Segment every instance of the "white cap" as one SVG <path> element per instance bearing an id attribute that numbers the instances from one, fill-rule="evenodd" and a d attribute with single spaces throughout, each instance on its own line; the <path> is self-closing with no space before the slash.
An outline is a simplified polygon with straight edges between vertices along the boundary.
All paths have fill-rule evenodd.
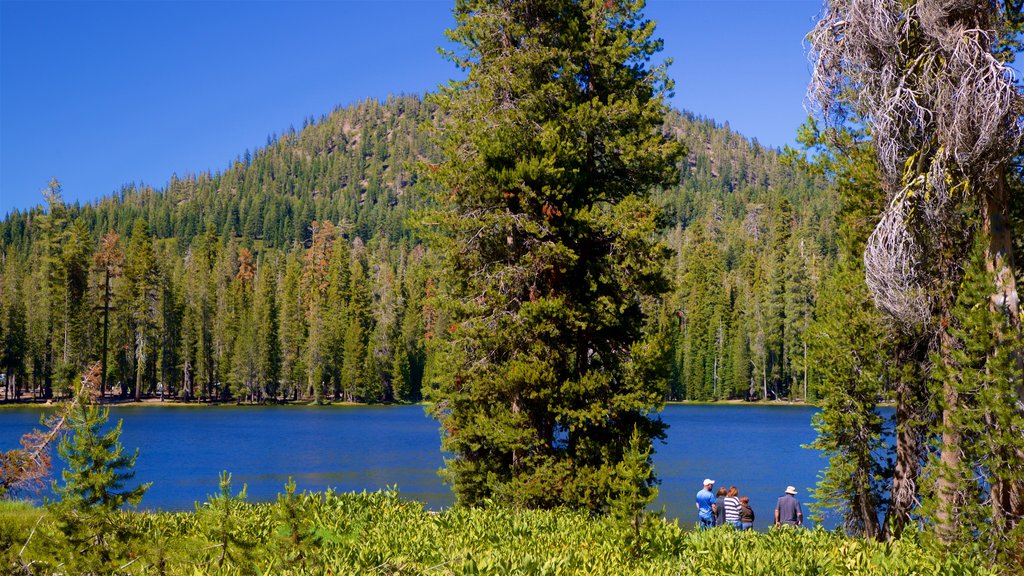
<path id="1" fill-rule="evenodd" d="M 716 482 L 714 480 L 710 479 L 706 479 L 703 481 L 703 485 L 712 485 Z"/>
<path id="2" fill-rule="evenodd" d="M 786 487 L 785 493 L 793 495 L 797 495 L 797 489 L 793 486 L 791 485 Z"/>

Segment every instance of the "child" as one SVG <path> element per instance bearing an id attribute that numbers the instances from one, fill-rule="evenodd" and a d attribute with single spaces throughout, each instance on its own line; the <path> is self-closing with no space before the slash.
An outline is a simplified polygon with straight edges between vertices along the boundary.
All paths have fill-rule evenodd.
<path id="1" fill-rule="evenodd" d="M 740 499 L 740 521 L 742 530 L 752 530 L 755 516 L 753 511 L 749 504 L 749 498 L 743 495 Z"/>

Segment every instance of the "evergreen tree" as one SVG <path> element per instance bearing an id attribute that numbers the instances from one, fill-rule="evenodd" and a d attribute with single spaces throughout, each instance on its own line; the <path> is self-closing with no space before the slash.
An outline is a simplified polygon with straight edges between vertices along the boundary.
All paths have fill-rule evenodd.
<path id="1" fill-rule="evenodd" d="M 652 240 L 661 213 L 646 199 L 650 187 L 670 183 L 682 149 L 659 130 L 665 114 L 664 94 L 671 88 L 663 67 L 646 65 L 661 46 L 640 11 L 643 2 L 459 0 L 455 7 L 456 27 L 449 35 L 461 48 L 450 57 L 469 72 L 466 79 L 447 86 L 438 99 L 447 115 L 442 121 L 440 144 L 445 160 L 436 174 L 443 187 L 442 206 L 429 220 L 440 223 L 439 243 L 448 273 L 443 302 L 453 320 L 446 330 L 445 373 L 440 374 L 434 413 L 444 427 L 443 447 L 452 454 L 445 472 L 461 504 L 476 505 L 487 499 L 528 507 L 566 506 L 603 510 L 612 496 L 611 478 L 628 449 L 629 434 L 636 428 L 645 448 L 665 427 L 655 415 L 664 381 L 648 373 L 647 359 L 661 348 L 647 341 L 642 328 L 651 299 L 664 291 L 664 249 Z"/>
<path id="2" fill-rule="evenodd" d="M 260 269 L 258 291 L 256 300 L 258 352 L 258 380 L 266 397 L 272 399 L 276 398 L 279 390 L 282 368 L 282 355 L 279 330 L 280 321 L 276 290 L 277 267 L 265 261 Z"/>
<path id="3" fill-rule="evenodd" d="M 185 256 L 185 268 L 186 278 L 182 342 L 185 349 L 183 353 L 183 387 L 187 400 L 196 397 L 202 400 L 210 399 L 216 378 L 216 360 L 214 348 L 213 327 L 216 297 L 215 286 L 214 263 L 218 253 L 216 238 L 211 230 L 196 238 Z"/>
<path id="4" fill-rule="evenodd" d="M 156 363 L 154 377 L 158 379 L 158 392 L 161 400 L 177 397 L 181 381 L 182 321 L 184 312 L 183 275 L 182 261 L 177 256 L 174 241 L 157 244 L 158 294 L 158 309 L 156 341 Z"/>
<path id="5" fill-rule="evenodd" d="M 21 392 L 22 380 L 25 376 L 25 357 L 28 344 L 24 295 L 21 289 L 22 273 L 18 266 L 18 262 L 9 249 L 3 255 L 3 275 L 0 281 L 0 367 L 5 377 L 4 400 L 18 399 Z"/>
<path id="6" fill-rule="evenodd" d="M 347 324 L 344 338 L 343 363 L 341 378 L 341 387 L 348 400 L 372 400 L 371 387 L 372 383 L 368 377 L 367 368 L 367 350 L 371 326 L 371 297 L 366 274 L 360 254 L 354 254 L 351 263 L 347 312 Z"/>
<path id="7" fill-rule="evenodd" d="M 286 399 L 296 399 L 300 390 L 306 382 L 304 355 L 306 336 L 301 284 L 302 268 L 298 255 L 294 252 L 287 257 L 284 277 L 280 287 L 281 317 L 280 342 L 282 353 L 282 364 L 281 368 L 283 392 Z"/>
<path id="8" fill-rule="evenodd" d="M 47 205 L 47 213 L 39 217 L 40 241 L 38 251 L 35 288 L 31 293 L 40 297 L 33 309 L 39 309 L 41 313 L 30 319 L 36 340 L 33 366 L 36 378 L 42 382 L 42 398 L 52 398 L 55 359 L 62 357 L 62 338 L 54 338 L 60 332 L 57 327 L 62 317 L 61 312 L 66 302 L 66 289 L 62 284 L 61 248 L 68 220 L 67 208 L 63 201 L 61 183 L 54 177 L 43 192 Z"/>
<path id="9" fill-rule="evenodd" d="M 236 335 L 233 342 L 232 363 L 232 395 L 238 403 L 244 401 L 255 402 L 262 400 L 262 393 L 260 387 L 260 347 L 253 285 L 255 281 L 256 269 L 251 251 L 243 247 L 238 254 L 238 270 L 232 286 L 232 308 L 237 319 Z"/>
<path id="10" fill-rule="evenodd" d="M 128 456 L 120 442 L 121 420 L 112 430 L 103 431 L 109 416 L 109 409 L 101 409 L 86 396 L 94 392 L 99 380 L 99 366 L 95 365 L 86 376 L 78 399 L 67 416 L 68 435 L 63 437 L 57 451 L 68 466 L 62 473 L 62 484 L 54 484 L 53 491 L 61 500 L 45 502 L 47 510 L 54 518 L 54 526 L 60 533 L 53 539 L 54 551 L 64 560 L 64 569 L 71 573 L 90 574 L 114 573 L 119 567 L 114 559 L 121 557 L 119 547 L 128 542 L 128 524 L 119 520 L 118 512 L 124 505 L 137 506 L 150 484 L 127 488 L 126 484 L 134 478 L 134 466 L 138 454 Z"/>
<path id="11" fill-rule="evenodd" d="M 147 381 L 149 362 L 155 361 L 154 350 L 155 330 L 157 326 L 158 308 L 157 292 L 159 276 L 152 239 L 147 222 L 140 218 L 134 223 L 126 257 L 125 272 L 127 306 L 132 328 L 132 346 L 135 371 L 133 388 L 135 400 L 140 401 L 143 388 Z"/>
<path id="12" fill-rule="evenodd" d="M 313 222 L 313 234 L 311 247 L 306 255 L 303 273 L 303 286 L 305 313 L 308 330 L 306 345 L 305 365 L 307 372 L 307 388 L 317 404 L 325 401 L 326 383 L 330 350 L 329 321 L 330 314 L 327 308 L 327 299 L 333 248 L 336 238 L 334 224 L 327 222 Z"/>
<path id="13" fill-rule="evenodd" d="M 632 532 L 629 541 L 634 550 L 639 549 L 642 525 L 647 515 L 646 508 L 657 498 L 658 492 L 651 459 L 652 448 L 647 440 L 637 429 L 630 436 L 629 443 L 621 461 L 617 464 L 611 484 L 612 496 L 609 504 L 611 516 L 620 523 L 628 525 Z"/>
<path id="14" fill-rule="evenodd" d="M 109 326 L 110 322 L 109 318 L 112 305 L 113 289 L 113 280 L 121 275 L 124 262 L 124 255 L 120 245 L 120 236 L 111 229 L 101 239 L 99 251 L 94 255 L 94 262 L 102 274 L 102 331 L 100 357 L 102 367 L 101 374 L 100 397 L 105 397 L 107 388 Z"/>
<path id="15" fill-rule="evenodd" d="M 70 392 L 76 376 L 84 370 L 91 352 L 88 348 L 89 320 L 90 311 L 87 300 L 89 264 L 92 248 L 89 233 L 83 220 L 79 217 L 64 233 L 61 243 L 59 264 L 55 280 L 60 289 L 61 296 L 58 301 L 60 318 L 59 337 L 55 339 L 55 345 L 59 345 L 59 353 L 55 354 L 59 388 L 62 393 Z"/>
<path id="16" fill-rule="evenodd" d="M 992 559 L 996 565 L 1012 565 L 1020 559 L 1019 545 L 1024 535 L 1024 525 L 998 504 L 1005 497 L 997 491 L 1024 481 L 1024 417 L 1017 403 L 1017 388 L 1024 380 L 1024 375 L 1017 354 L 1023 343 L 1019 328 L 1006 314 L 1005 310 L 993 306 L 990 297 L 997 287 L 993 274 L 986 269 L 984 242 L 978 242 L 967 265 L 952 315 L 954 323 L 950 330 L 955 342 L 950 367 L 938 362 L 934 376 L 934 397 L 946 402 L 949 396 L 939 393 L 947 386 L 952 386 L 957 409 L 942 424 L 954 429 L 960 440 L 961 455 L 957 467 L 949 467 L 943 460 L 932 461 L 933 477 L 956 487 L 952 543 Z M 938 516 L 939 508 L 935 505 L 925 508 L 933 517 Z"/>
<path id="17" fill-rule="evenodd" d="M 995 272 L 992 305 L 1003 308 L 1013 323 L 1019 322 L 1019 303 L 1013 257 L 1014 227 L 1007 224 L 1016 191 L 1008 183 L 1018 172 L 1013 163 L 1022 142 L 1019 104 L 1021 95 L 1010 66 L 1023 27 L 1011 3 L 896 2 L 868 10 L 849 0 L 830 1 L 809 38 L 815 56 L 810 94 L 829 119 L 869 118 L 879 169 L 887 186 L 887 200 L 864 252 L 866 280 L 877 305 L 895 321 L 926 333 L 932 340 L 940 373 L 951 374 L 955 360 L 952 310 L 976 232 L 986 240 L 986 268 Z M 943 469 L 956 470 L 963 466 L 960 430 L 954 424 L 959 412 L 957 382 L 948 377 L 942 389 L 941 461 Z M 936 533 L 947 544 L 956 538 L 960 487 L 940 474 L 936 491 Z M 1024 518 L 1024 482 L 1007 480 L 1007 485 L 992 487 L 993 516 L 1010 518 L 1011 526 Z M 1024 388 L 1018 390 L 1018 405 L 1024 404 Z M 998 437 L 1010 431 L 993 430 Z"/>
<path id="18" fill-rule="evenodd" d="M 238 511 L 245 503 L 247 488 L 244 484 L 241 491 L 236 495 L 231 492 L 231 474 L 224 470 L 219 477 L 219 495 L 208 497 L 207 502 L 200 506 L 197 502 L 197 513 L 205 517 L 202 525 L 207 527 L 209 539 L 216 543 L 213 553 L 216 558 L 215 562 L 218 569 L 224 568 L 225 561 L 237 566 L 251 566 L 251 558 L 255 548 L 255 543 L 249 528 L 240 521 Z"/>
<path id="19" fill-rule="evenodd" d="M 814 338 L 811 342 L 811 350 L 827 390 L 822 393 L 821 410 L 812 420 L 819 437 L 810 445 L 825 454 L 830 460 L 813 492 L 817 510 L 832 510 L 838 513 L 847 532 L 871 538 L 882 537 L 881 514 L 883 492 L 879 484 L 883 477 L 879 455 L 884 454 L 882 441 L 883 419 L 877 410 L 878 399 L 882 395 L 887 357 L 885 349 L 878 345 L 884 337 L 884 327 L 864 284 L 862 270 L 855 260 L 833 271 L 823 288 L 820 315 L 813 328 Z"/>
<path id="20" fill-rule="evenodd" d="M 927 390 L 925 385 L 923 352 L 928 341 L 919 334 L 892 326 L 876 308 L 863 278 L 863 251 L 869 237 L 871 220 L 882 207 L 881 186 L 873 148 L 865 133 L 843 130 L 821 135 L 812 121 L 801 129 L 800 141 L 818 150 L 813 164 L 805 167 L 832 175 L 842 204 L 838 217 L 838 256 L 817 300 L 808 343 L 819 380 L 820 413 L 814 420 L 819 435 L 813 445 L 829 456 L 829 466 L 824 472 L 815 493 L 821 509 L 838 510 L 848 531 L 880 539 L 899 536 L 911 522 L 920 498 L 918 487 L 926 440 L 920 430 L 928 428 Z M 896 405 L 891 423 L 883 422 L 878 413 L 878 401 L 890 397 Z M 882 438 L 893 437 L 893 447 L 883 447 Z"/>

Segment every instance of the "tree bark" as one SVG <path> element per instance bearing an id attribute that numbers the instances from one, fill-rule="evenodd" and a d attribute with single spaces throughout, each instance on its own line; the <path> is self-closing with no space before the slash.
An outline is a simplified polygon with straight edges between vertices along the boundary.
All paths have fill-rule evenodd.
<path id="1" fill-rule="evenodd" d="M 942 391 L 943 405 L 940 462 L 940 468 L 936 486 L 937 498 L 936 518 L 937 522 L 937 534 L 941 542 L 948 544 L 955 540 L 956 512 L 958 505 L 959 495 L 955 475 L 960 466 L 960 432 L 953 427 L 953 415 L 958 409 L 958 393 L 948 378 L 943 382 Z M 948 310 L 943 310 L 940 316 L 939 349 L 940 361 L 948 367 L 952 363 L 951 358 L 953 343 L 949 329 L 951 318 Z"/>
<path id="2" fill-rule="evenodd" d="M 986 270 L 995 281 L 995 292 L 990 296 L 989 306 L 993 312 L 1006 314 L 1011 330 L 1020 330 L 1019 299 L 1016 287 L 1012 229 L 1009 223 L 1009 192 L 1004 169 L 1000 168 L 995 184 L 982 195 L 982 231 L 988 242 L 985 257 Z M 992 483 L 991 496 L 993 511 L 993 520 L 1004 519 L 1011 530 L 1024 516 L 1024 482 L 995 478 Z M 1024 384 L 1018 382 L 1015 391 L 1020 402 L 1024 405 Z M 1024 454 L 1007 454 L 1007 460 L 1024 460 Z M 1018 369 L 1024 360 L 1018 352 Z"/>
<path id="3" fill-rule="evenodd" d="M 896 388 L 895 429 L 895 449 L 896 457 L 890 494 L 890 501 L 885 520 L 885 525 L 892 538 L 899 538 L 905 528 L 911 521 L 911 512 L 916 502 L 917 490 L 917 481 L 921 466 L 921 441 L 915 422 L 917 414 L 916 407 L 923 403 L 919 393 L 915 393 L 915 379 L 901 379 Z"/>
<path id="4" fill-rule="evenodd" d="M 105 397 L 106 391 L 106 384 L 108 361 L 108 345 L 109 323 L 110 279 L 110 272 L 109 267 L 105 270 L 104 293 L 104 305 L 101 360 L 101 374 L 100 397 L 101 401 Z"/>

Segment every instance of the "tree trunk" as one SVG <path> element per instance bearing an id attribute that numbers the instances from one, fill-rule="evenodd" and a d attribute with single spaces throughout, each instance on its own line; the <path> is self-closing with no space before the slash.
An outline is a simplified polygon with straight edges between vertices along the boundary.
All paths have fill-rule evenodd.
<path id="1" fill-rule="evenodd" d="M 137 403 L 141 401 L 141 389 L 144 378 L 145 365 L 146 361 L 145 348 L 145 342 L 141 327 L 138 326 L 136 336 L 136 371 L 134 395 L 134 399 Z"/>
<path id="2" fill-rule="evenodd" d="M 768 395 L 766 371 L 767 351 L 762 358 L 762 374 L 763 394 L 763 398 L 766 402 L 768 399 Z"/>
<path id="3" fill-rule="evenodd" d="M 877 511 L 872 497 L 871 480 L 866 472 L 872 468 L 870 462 L 862 462 L 860 468 L 857 472 L 859 479 L 856 483 L 858 492 L 856 499 L 856 504 L 857 512 L 863 525 L 863 537 L 866 539 L 882 539 L 882 531 L 879 523 Z"/>
<path id="4" fill-rule="evenodd" d="M 994 279 L 996 291 L 990 297 L 990 308 L 995 312 L 1005 312 L 1012 330 L 1019 330 L 1019 298 L 1016 287 L 1014 274 L 1013 235 L 1008 220 L 1009 201 L 1005 170 L 1001 168 L 995 185 L 983 194 L 982 214 L 983 220 L 982 231 L 988 241 L 985 257 L 986 270 Z M 993 520 L 1001 518 L 1007 522 L 1007 528 L 1012 529 L 1024 515 L 1024 481 L 995 480 L 991 488 Z M 1024 385 L 1018 381 L 1016 391 L 1018 399 L 1024 405 Z M 1015 460 L 1024 460 L 1024 454 L 1017 454 Z M 1024 359 L 1018 356 L 1018 368 Z M 1008 455 L 1011 460 L 1014 455 Z"/>
<path id="5" fill-rule="evenodd" d="M 805 404 L 808 400 L 808 376 L 807 353 L 807 344 L 805 341 L 803 344 L 803 354 L 804 358 L 803 367 L 803 401 Z"/>
<path id="6" fill-rule="evenodd" d="M 936 517 L 937 523 L 937 534 L 941 542 L 949 544 L 955 539 L 955 526 L 959 504 L 959 493 L 955 475 L 960 466 L 960 432 L 953 427 L 953 415 L 958 409 L 958 394 L 952 383 L 947 378 L 942 387 L 942 401 L 943 399 L 940 469 L 936 485 L 937 505 Z M 953 344 L 949 329 L 951 318 L 948 310 L 943 310 L 940 316 L 939 350 L 940 361 L 948 367 L 952 363 L 951 358 Z"/>
<path id="7" fill-rule="evenodd" d="M 101 401 L 105 397 L 108 360 L 108 344 L 109 322 L 110 281 L 110 271 L 108 267 L 105 273 L 103 327 L 102 336 L 101 359 L 101 382 L 100 397 Z"/>
<path id="8" fill-rule="evenodd" d="M 911 512 L 915 504 L 917 495 L 917 480 L 921 468 L 920 439 L 917 429 L 915 408 L 921 404 L 922 400 L 914 391 L 915 384 L 913 380 L 901 379 L 896 388 L 895 429 L 895 447 L 896 459 L 890 495 L 890 501 L 885 520 L 885 526 L 891 533 L 891 538 L 899 538 L 905 528 L 911 521 Z"/>

